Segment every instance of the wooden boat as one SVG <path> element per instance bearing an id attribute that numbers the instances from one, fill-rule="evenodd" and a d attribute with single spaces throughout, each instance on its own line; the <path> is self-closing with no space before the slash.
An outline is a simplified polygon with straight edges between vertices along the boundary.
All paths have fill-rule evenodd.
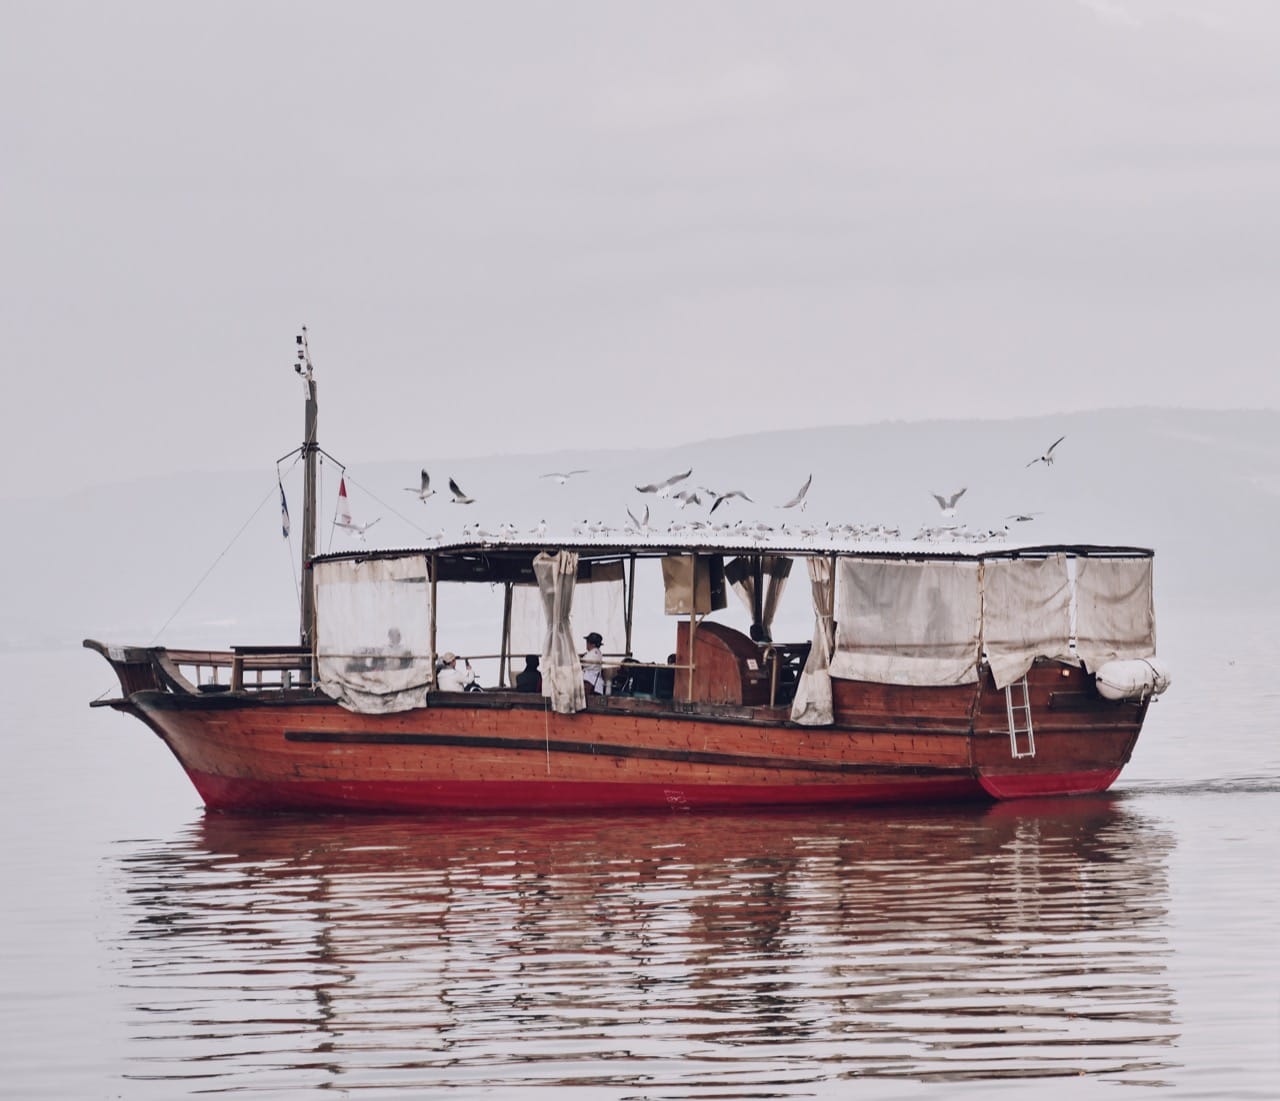
<path id="1" fill-rule="evenodd" d="M 84 643 L 108 659 L 120 682 L 121 697 L 94 702 L 139 717 L 170 747 L 209 809 L 226 810 L 413 812 L 819 806 L 1005 799 L 1103 791 L 1113 783 L 1132 753 L 1150 703 L 1169 680 L 1155 656 L 1150 549 L 1129 546 L 972 544 L 937 545 L 869 538 L 803 538 L 766 531 L 536 540 L 471 539 L 418 549 L 314 554 L 316 388 L 307 359 L 302 620 L 299 645 L 235 646 L 224 652 Z M 440 596 L 446 586 L 502 593 L 497 654 L 466 656 L 497 670 L 484 691 L 443 691 L 439 682 Z M 814 614 L 812 639 L 774 641 L 771 613 L 796 561 L 808 568 Z M 654 582 L 643 596 L 669 629 L 670 654 L 643 661 L 633 651 L 640 574 Z M 577 645 L 587 626 L 604 634 L 604 693 L 587 691 Z M 1098 676 L 1114 662 L 1145 662 L 1154 670 L 1129 695 L 1098 689 Z M 512 687 L 512 654 L 541 656 L 542 693 Z M 719 618 L 732 588 L 748 613 L 741 629 Z"/>

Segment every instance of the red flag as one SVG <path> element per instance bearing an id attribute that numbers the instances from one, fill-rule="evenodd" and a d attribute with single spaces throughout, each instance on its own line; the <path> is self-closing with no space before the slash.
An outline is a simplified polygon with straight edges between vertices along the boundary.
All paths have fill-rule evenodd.
<path id="1" fill-rule="evenodd" d="M 338 496 L 338 511 L 337 520 L 338 524 L 348 526 L 352 525 L 352 517 L 350 512 L 346 488 L 345 487 L 345 477 L 340 479 L 340 484 Z"/>

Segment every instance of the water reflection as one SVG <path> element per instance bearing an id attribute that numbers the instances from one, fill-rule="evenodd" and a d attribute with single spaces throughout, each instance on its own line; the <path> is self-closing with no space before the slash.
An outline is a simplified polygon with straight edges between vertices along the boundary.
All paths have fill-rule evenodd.
<path id="1" fill-rule="evenodd" d="M 131 1004 L 136 1080 L 197 1080 L 201 1091 L 444 1089 L 497 1093 L 530 1086 L 592 1086 L 608 1097 L 809 1096 L 853 1077 L 986 1083 L 994 1079 L 1086 1074 L 1151 1085 L 1164 1081 L 1178 1027 L 1166 978 L 1169 833 L 1112 797 L 934 813 L 472 819 L 466 820 L 205 817 L 173 842 L 135 844 L 111 865 L 121 901 L 122 985 Z"/>

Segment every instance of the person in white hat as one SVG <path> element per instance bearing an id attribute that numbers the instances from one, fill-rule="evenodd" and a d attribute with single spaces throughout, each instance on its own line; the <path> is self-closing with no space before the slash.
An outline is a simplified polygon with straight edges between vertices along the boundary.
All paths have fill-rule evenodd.
<path id="1" fill-rule="evenodd" d="M 439 691 L 459 692 L 468 690 L 468 685 L 475 682 L 475 675 L 471 668 L 470 663 L 464 659 L 465 667 L 465 674 L 456 667 L 457 656 L 452 652 L 445 652 L 440 658 L 436 676 L 436 686 Z"/>
<path id="2" fill-rule="evenodd" d="M 584 683 L 589 694 L 603 694 L 605 690 L 605 679 L 603 673 L 603 658 L 601 650 L 603 639 L 599 633 L 594 631 L 585 636 L 587 648 L 581 659 Z"/>

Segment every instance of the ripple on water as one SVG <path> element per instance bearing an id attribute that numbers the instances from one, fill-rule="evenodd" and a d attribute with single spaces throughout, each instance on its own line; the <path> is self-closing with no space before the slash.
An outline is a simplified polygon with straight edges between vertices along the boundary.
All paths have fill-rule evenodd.
<path id="1" fill-rule="evenodd" d="M 591 1088 L 611 1096 L 801 1096 L 853 1077 L 954 1084 L 1083 1075 L 1156 1084 L 1176 1066 L 1177 1017 L 1166 973 L 1169 833 L 1116 797 L 932 813 L 521 818 L 453 821 L 206 817 L 173 842 L 129 844 L 112 862 L 121 955 L 117 980 L 129 1006 L 131 1079 L 210 1091 L 301 1092 L 328 1083 L 351 1091 L 405 1089 L 489 1092 L 545 1086 Z"/>

